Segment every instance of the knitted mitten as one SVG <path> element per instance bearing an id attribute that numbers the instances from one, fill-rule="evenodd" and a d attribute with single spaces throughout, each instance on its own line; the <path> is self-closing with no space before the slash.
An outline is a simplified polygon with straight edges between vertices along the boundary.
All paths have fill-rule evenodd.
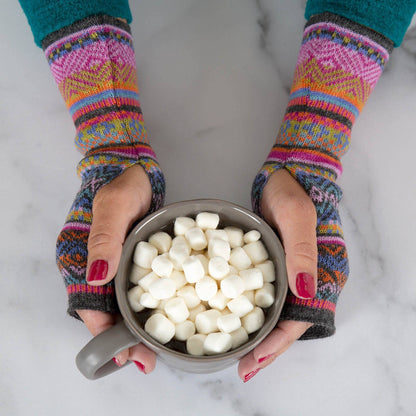
<path id="1" fill-rule="evenodd" d="M 392 42 L 378 33 L 344 18 L 329 13 L 313 16 L 307 23 L 298 59 L 288 105 L 276 142 L 262 168 L 254 180 L 252 191 L 253 209 L 259 213 L 262 191 L 271 174 L 281 168 L 286 168 L 304 188 L 316 206 L 317 217 L 318 269 L 318 284 L 316 297 L 312 299 L 300 299 L 289 293 L 281 319 L 313 322 L 313 326 L 303 335 L 302 339 L 330 336 L 335 332 L 334 317 L 337 299 L 348 277 L 348 261 L 338 209 L 338 205 L 342 194 L 335 182 L 343 170 L 339 160 L 349 147 L 351 129 L 381 74 L 393 46 Z"/>
<path id="2" fill-rule="evenodd" d="M 104 286 L 94 287 L 86 284 L 87 244 L 92 218 L 92 203 L 95 195 L 100 188 L 121 174 L 126 168 L 138 164 L 143 167 L 149 178 L 153 193 L 150 211 L 154 211 L 163 204 L 165 183 L 164 178 L 148 140 L 139 103 L 135 58 L 129 26 L 118 19 L 103 15 L 89 17 L 57 31 L 46 37 L 42 44 L 52 72 L 74 121 L 77 130 L 76 143 L 84 156 L 78 166 L 78 174 L 82 180 L 82 184 L 68 215 L 63 229 L 58 238 L 57 245 L 57 263 L 66 285 L 69 298 L 68 312 L 78 318 L 75 309 L 85 308 L 111 312 L 117 311 L 113 282 Z"/>

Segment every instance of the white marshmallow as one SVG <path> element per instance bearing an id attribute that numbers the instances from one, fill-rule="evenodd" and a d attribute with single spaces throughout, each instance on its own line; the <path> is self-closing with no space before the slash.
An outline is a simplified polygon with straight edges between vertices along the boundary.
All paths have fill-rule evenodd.
<path id="1" fill-rule="evenodd" d="M 145 241 L 141 241 L 136 245 L 133 257 L 133 262 L 139 266 L 146 269 L 151 269 L 151 264 L 154 258 L 158 255 L 158 251 L 156 247 Z"/>
<path id="2" fill-rule="evenodd" d="M 239 274 L 239 270 L 233 266 L 231 264 L 229 267 L 229 275 L 236 274 L 238 275 Z"/>
<path id="3" fill-rule="evenodd" d="M 172 296 L 172 297 L 160 300 L 160 302 L 157 308 L 156 309 L 161 311 L 164 315 L 166 315 L 165 310 L 165 306 L 170 300 L 175 298 L 177 296 Z"/>
<path id="4" fill-rule="evenodd" d="M 216 281 L 212 278 L 208 276 L 204 276 L 204 277 L 196 282 L 195 286 L 195 290 L 199 298 L 203 301 L 208 301 L 217 293 L 218 287 Z"/>
<path id="5" fill-rule="evenodd" d="M 195 328 L 195 324 L 191 321 L 189 320 L 185 320 L 185 321 L 175 325 L 175 339 L 179 340 L 180 341 L 185 341 L 190 337 L 195 334 L 196 329 Z"/>
<path id="6" fill-rule="evenodd" d="M 259 240 L 261 238 L 261 234 L 259 231 L 255 230 L 252 230 L 244 234 L 243 239 L 244 243 L 248 244 Z"/>
<path id="7" fill-rule="evenodd" d="M 143 293 L 144 293 L 143 289 L 139 286 L 135 286 L 128 291 L 127 295 L 128 301 L 132 310 L 135 312 L 139 312 L 143 310 L 145 308 L 140 302 L 140 298 Z"/>
<path id="8" fill-rule="evenodd" d="M 262 288 L 258 289 L 255 293 L 254 299 L 256 305 L 262 308 L 266 308 L 270 307 L 273 303 L 275 299 L 275 288 L 273 284 L 268 282 L 264 284 Z"/>
<path id="9" fill-rule="evenodd" d="M 204 353 L 207 355 L 212 355 L 217 354 L 224 353 L 230 350 L 232 346 L 232 338 L 230 334 L 226 333 L 219 332 L 215 332 L 207 335 L 207 336 L 204 342 Z"/>
<path id="10" fill-rule="evenodd" d="M 260 269 L 256 268 L 250 268 L 252 269 L 242 270 L 240 272 L 240 277 L 241 277 L 243 281 L 245 286 L 245 290 L 253 290 L 261 288 L 263 285 L 263 276 Z"/>
<path id="11" fill-rule="evenodd" d="M 186 344 L 187 352 L 191 355 L 197 356 L 201 356 L 204 355 L 204 342 L 207 336 L 208 335 L 200 334 L 195 334 L 188 338 Z"/>
<path id="12" fill-rule="evenodd" d="M 225 241 L 228 241 L 228 236 L 225 230 L 221 229 L 207 229 L 205 232 L 206 237 L 208 242 L 209 242 L 209 240 L 213 238 L 217 238 L 221 239 Z"/>
<path id="13" fill-rule="evenodd" d="M 132 264 L 129 277 L 130 282 L 137 285 L 140 279 L 146 275 L 151 272 L 151 269 L 146 269 L 139 266 L 134 263 L 132 263 Z"/>
<path id="14" fill-rule="evenodd" d="M 249 339 L 247 332 L 244 327 L 241 327 L 236 330 L 230 333 L 230 334 L 232 338 L 232 349 L 235 349 L 247 342 Z"/>
<path id="15" fill-rule="evenodd" d="M 217 320 L 221 314 L 218 310 L 210 309 L 205 311 L 198 314 L 195 319 L 195 323 L 197 332 L 204 334 L 208 334 L 213 332 L 218 331 Z"/>
<path id="16" fill-rule="evenodd" d="M 222 257 L 220 257 L 216 256 L 218 257 L 213 257 L 209 260 L 208 267 L 208 271 L 210 275 L 211 276 L 217 280 L 221 280 L 223 278 L 228 274 L 229 274 L 230 268 L 228 262 Z"/>
<path id="17" fill-rule="evenodd" d="M 217 325 L 219 329 L 221 332 L 230 333 L 236 330 L 240 327 L 241 327 L 241 321 L 239 317 L 233 313 L 228 313 L 230 314 L 223 315 L 219 317 L 217 321 Z"/>
<path id="18" fill-rule="evenodd" d="M 173 264 L 172 262 L 167 256 L 163 255 L 159 255 L 153 259 L 151 266 L 151 268 L 158 276 L 163 277 L 169 277 L 172 272 L 173 268 Z"/>
<path id="19" fill-rule="evenodd" d="M 263 310 L 259 307 L 255 307 L 253 310 L 241 318 L 241 321 L 242 325 L 246 330 L 248 334 L 250 334 L 258 330 L 263 326 L 265 319 L 265 318 Z"/>
<path id="20" fill-rule="evenodd" d="M 190 252 L 190 248 L 188 242 L 184 236 L 185 235 L 180 235 L 175 237 L 172 240 L 171 247 L 179 245 L 184 245 L 189 247 L 189 251 L 188 256 Z"/>
<path id="21" fill-rule="evenodd" d="M 264 262 L 256 265 L 256 267 L 262 271 L 263 279 L 264 282 L 267 283 L 266 282 L 270 283 L 275 281 L 276 280 L 276 276 L 275 269 L 273 262 L 270 260 L 268 260 Z"/>
<path id="22" fill-rule="evenodd" d="M 145 292 L 141 295 L 140 300 L 140 302 L 145 308 L 154 309 L 158 307 L 160 302 L 159 300 L 154 298 L 149 292 Z"/>
<path id="23" fill-rule="evenodd" d="M 248 313 L 253 310 L 254 306 L 253 305 L 247 297 L 243 295 L 241 295 L 234 299 L 233 299 L 227 303 L 227 306 L 231 312 L 235 314 L 241 318 L 242 317 Z"/>
<path id="24" fill-rule="evenodd" d="M 183 263 L 182 265 L 186 280 L 190 283 L 195 283 L 204 277 L 205 271 L 200 259 L 196 256 L 189 256 Z"/>
<path id="25" fill-rule="evenodd" d="M 204 233 L 201 228 L 197 227 L 193 227 L 186 231 L 185 236 L 185 237 L 189 244 L 191 248 L 198 251 L 198 250 L 202 250 L 206 248 L 207 246 L 207 241 Z"/>
<path id="26" fill-rule="evenodd" d="M 177 270 L 173 270 L 170 276 L 170 280 L 171 278 L 175 284 L 176 290 L 180 289 L 181 288 L 187 284 L 187 281 L 183 272 Z"/>
<path id="27" fill-rule="evenodd" d="M 183 262 L 189 257 L 190 251 L 190 247 L 186 244 L 175 244 L 170 248 L 169 253 L 169 257 L 173 264 L 175 269 L 181 271 L 183 270 Z"/>
<path id="28" fill-rule="evenodd" d="M 200 261 L 204 268 L 204 273 L 205 275 L 209 274 L 209 266 L 208 268 L 209 263 L 209 259 L 203 254 L 196 254 L 196 256 Z"/>
<path id="29" fill-rule="evenodd" d="M 152 271 L 151 272 L 139 280 L 138 284 L 143 290 L 147 292 L 149 289 L 150 285 L 154 282 L 160 278 Z"/>
<path id="30" fill-rule="evenodd" d="M 239 228 L 231 226 L 229 226 L 224 228 L 225 232 L 226 231 L 231 248 L 239 247 L 243 246 L 244 242 L 243 237 L 243 230 L 239 229 Z"/>
<path id="31" fill-rule="evenodd" d="M 200 304 L 193 308 L 189 310 L 189 315 L 188 320 L 192 321 L 193 322 L 195 321 L 196 315 L 207 310 L 207 309 L 201 302 Z"/>
<path id="32" fill-rule="evenodd" d="M 152 314 L 148 319 L 145 324 L 145 331 L 159 342 L 162 344 L 166 344 L 168 342 L 174 337 L 175 333 L 175 325 L 167 318 L 161 314 Z"/>
<path id="33" fill-rule="evenodd" d="M 237 247 L 233 249 L 232 249 L 229 260 L 230 264 L 239 270 L 243 270 L 249 268 L 252 264 L 250 257 L 247 254 L 245 250 L 241 247 Z"/>
<path id="34" fill-rule="evenodd" d="M 210 299 L 208 301 L 209 306 L 220 311 L 225 310 L 226 306 L 230 299 L 226 297 L 222 291 L 223 290 L 218 290 L 216 294 Z"/>
<path id="35" fill-rule="evenodd" d="M 244 249 L 250 258 L 253 264 L 258 264 L 263 262 L 269 258 L 268 254 L 266 249 L 261 241 L 257 241 L 250 243 L 243 246 Z"/>
<path id="36" fill-rule="evenodd" d="M 168 299 L 174 296 L 176 292 L 175 282 L 171 279 L 167 277 L 163 277 L 150 284 L 149 289 L 149 293 L 156 299 L 160 300 L 164 299 Z"/>
<path id="37" fill-rule="evenodd" d="M 243 295 L 246 296 L 253 305 L 256 306 L 255 301 L 255 290 L 248 290 L 243 292 Z"/>
<path id="38" fill-rule="evenodd" d="M 172 242 L 172 238 L 168 233 L 164 232 L 157 232 L 151 236 L 148 241 L 152 245 L 157 248 L 159 254 L 165 253 L 169 251 Z"/>
<path id="39" fill-rule="evenodd" d="M 165 305 L 164 309 L 168 318 L 174 323 L 177 324 L 182 322 L 186 320 L 189 316 L 189 311 L 183 298 L 177 297 L 168 301 Z"/>
<path id="40" fill-rule="evenodd" d="M 225 296 L 231 299 L 233 299 L 237 297 L 243 293 L 245 289 L 245 285 L 243 280 L 240 276 L 236 275 L 229 275 L 221 281 L 220 286 L 222 291 Z"/>
<path id="41" fill-rule="evenodd" d="M 176 236 L 183 235 L 191 228 L 195 227 L 195 222 L 192 218 L 188 217 L 178 217 L 175 219 L 174 226 L 174 233 Z"/>
<path id="42" fill-rule="evenodd" d="M 215 213 L 205 212 L 200 212 L 202 213 L 198 213 L 195 220 L 198 227 L 204 230 L 209 229 L 216 229 L 219 223 L 219 215 Z"/>
<path id="43" fill-rule="evenodd" d="M 208 248 L 208 256 L 209 258 L 218 257 L 216 256 L 223 257 L 227 262 L 230 258 L 230 251 L 231 251 L 229 242 L 217 238 L 213 238 L 209 241 Z"/>
<path id="44" fill-rule="evenodd" d="M 178 290 L 177 292 L 177 296 L 183 298 L 185 302 L 188 309 L 192 309 L 199 305 L 201 301 L 196 292 L 194 287 L 190 285 L 185 285 L 185 286 Z"/>

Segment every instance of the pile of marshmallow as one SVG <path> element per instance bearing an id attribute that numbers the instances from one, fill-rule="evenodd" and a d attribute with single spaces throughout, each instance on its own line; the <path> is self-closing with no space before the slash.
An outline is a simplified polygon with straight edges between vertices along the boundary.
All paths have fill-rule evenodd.
<path id="1" fill-rule="evenodd" d="M 144 327 L 145 331 L 163 345 L 174 339 L 186 342 L 186 351 L 192 355 L 210 355 L 223 353 L 236 348 L 248 341 L 249 335 L 260 329 L 264 323 L 265 318 L 264 309 L 270 307 L 275 299 L 275 269 L 261 240 L 261 234 L 256 230 L 245 232 L 240 228 L 229 226 L 222 229 L 217 228 L 220 220 L 218 214 L 207 212 L 201 212 L 194 217 L 179 217 L 174 220 L 173 237 L 164 231 L 156 232 L 146 241 L 137 242 L 129 281 L 135 285 L 128 291 L 128 299 L 131 307 L 136 313 L 148 308 L 153 310 Z"/>

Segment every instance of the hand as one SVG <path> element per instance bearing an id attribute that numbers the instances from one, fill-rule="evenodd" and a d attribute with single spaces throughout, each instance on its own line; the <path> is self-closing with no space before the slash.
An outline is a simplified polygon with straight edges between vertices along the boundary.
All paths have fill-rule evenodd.
<path id="1" fill-rule="evenodd" d="M 152 196 L 152 192 L 149 180 L 142 167 L 136 165 L 129 168 L 108 184 L 103 186 L 96 194 L 92 205 L 93 218 L 88 243 L 87 280 L 90 285 L 97 286 L 106 284 L 114 278 L 119 264 L 123 244 L 127 233 L 135 221 L 141 218 L 148 212 Z M 141 371 L 147 374 L 154 369 L 156 361 L 156 355 L 141 343 L 119 353 L 114 360 L 117 365 L 122 366 L 129 360 L 134 362 Z M 78 309 L 77 312 L 93 336 L 97 335 L 115 324 L 119 317 L 112 314 L 99 311 Z"/>
<path id="2" fill-rule="evenodd" d="M 317 261 L 318 255 L 316 233 L 317 216 L 314 204 L 302 187 L 290 174 L 286 169 L 281 169 L 272 174 L 264 189 L 261 201 L 261 209 L 264 217 L 269 224 L 276 228 L 282 240 L 286 255 L 286 263 L 289 287 L 293 294 L 300 298 L 313 298 L 316 292 L 317 284 Z M 238 368 L 238 375 L 246 382 L 261 369 L 270 364 L 277 357 L 288 349 L 297 339 L 301 337 L 312 324 L 308 322 L 294 321 L 279 321 L 276 328 L 250 353 L 241 359 Z"/>

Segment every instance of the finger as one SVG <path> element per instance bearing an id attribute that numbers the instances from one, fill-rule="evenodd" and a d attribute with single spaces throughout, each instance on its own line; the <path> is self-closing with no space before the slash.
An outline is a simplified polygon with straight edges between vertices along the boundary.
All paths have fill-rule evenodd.
<path id="1" fill-rule="evenodd" d="M 303 188 L 285 169 L 281 169 L 271 176 L 264 190 L 262 200 L 262 210 L 267 221 L 276 227 L 282 239 L 286 255 L 286 262 L 289 286 L 293 294 L 301 298 L 312 298 L 316 295 L 317 279 L 317 246 L 316 231 L 317 219 L 315 206 Z"/>
<path id="2" fill-rule="evenodd" d="M 128 360 L 132 361 L 136 366 L 139 370 L 145 374 L 148 374 L 154 370 L 156 363 L 156 354 L 144 345 L 145 344 L 140 343 L 140 344 L 134 346 L 129 349 Z"/>
<path id="3" fill-rule="evenodd" d="M 98 191 L 93 202 L 93 218 L 88 243 L 87 282 L 92 285 L 102 285 L 107 283 L 115 276 L 121 255 L 122 248 L 127 232 L 134 222 L 145 214 L 150 207 L 151 189 L 149 180 L 145 172 L 140 166 L 136 165 L 128 169 L 121 175 Z"/>

